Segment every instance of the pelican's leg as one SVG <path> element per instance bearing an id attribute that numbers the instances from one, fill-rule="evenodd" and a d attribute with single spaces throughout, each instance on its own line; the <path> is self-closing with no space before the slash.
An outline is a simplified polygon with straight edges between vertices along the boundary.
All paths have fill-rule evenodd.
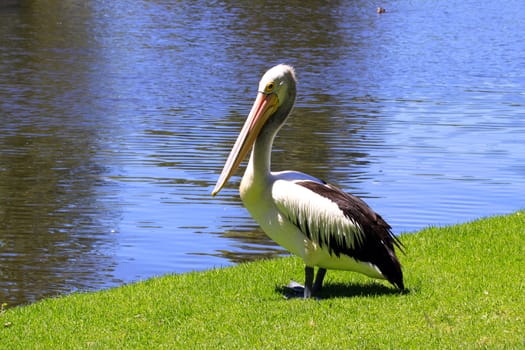
<path id="1" fill-rule="evenodd" d="M 324 268 L 319 268 L 315 279 L 315 283 L 314 283 L 312 292 L 314 295 L 321 291 L 322 287 L 323 280 L 325 276 L 326 272 L 326 269 Z"/>
<path id="2" fill-rule="evenodd" d="M 314 276 L 314 269 L 313 267 L 305 266 L 305 279 L 304 294 L 304 298 L 306 299 L 311 297 L 312 296 L 313 286 L 312 288 Z"/>

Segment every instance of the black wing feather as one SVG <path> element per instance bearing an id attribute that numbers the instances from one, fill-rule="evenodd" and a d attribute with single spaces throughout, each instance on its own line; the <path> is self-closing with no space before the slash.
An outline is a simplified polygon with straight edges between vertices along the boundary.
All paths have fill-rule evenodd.
<path id="1" fill-rule="evenodd" d="M 374 211 L 361 199 L 345 192 L 336 187 L 329 184 L 310 181 L 300 181 L 295 184 L 297 184 L 306 188 L 336 203 L 346 217 L 357 223 L 362 230 L 364 239 L 359 244 L 347 245 L 344 240 L 341 245 L 336 243 L 339 241 L 333 240 L 330 244 L 330 252 L 337 255 L 344 254 L 361 261 L 369 262 L 377 266 L 389 281 L 401 289 L 404 289 L 403 277 L 399 261 L 395 253 L 394 246 L 403 253 L 403 246 L 399 239 L 392 234 L 390 225 L 378 214 Z M 325 244 L 328 242 L 319 242 L 319 244 Z"/>

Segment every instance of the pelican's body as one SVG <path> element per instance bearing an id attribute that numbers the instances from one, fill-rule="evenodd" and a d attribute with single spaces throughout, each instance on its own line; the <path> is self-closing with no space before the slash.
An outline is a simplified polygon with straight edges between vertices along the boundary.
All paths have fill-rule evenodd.
<path id="1" fill-rule="evenodd" d="M 260 191 L 260 186 L 255 186 L 251 180 L 249 167 L 241 183 L 240 192 L 242 201 L 252 216 L 270 238 L 294 254 L 302 258 L 307 266 L 316 266 L 326 269 L 350 270 L 363 273 L 376 278 L 384 278 L 378 269 L 373 265 L 367 262 L 359 262 L 348 255 L 343 254 L 335 255 L 336 247 L 345 243 L 333 241 L 322 245 L 331 230 L 337 230 L 337 225 L 343 233 L 357 231 L 356 224 L 346 217 L 336 204 L 330 199 L 320 195 L 304 186 L 328 186 L 317 179 L 305 174 L 297 172 L 289 172 L 271 173 L 264 191 Z M 318 228 L 317 234 L 310 232 Z"/>
<path id="2" fill-rule="evenodd" d="M 273 139 L 291 111 L 295 102 L 296 82 L 293 68 L 286 65 L 278 65 L 269 70 L 262 78 L 259 87 L 259 93 L 245 124 L 233 148 L 212 194 L 218 193 L 251 148 L 251 156 L 240 186 L 240 196 L 246 208 L 267 235 L 277 243 L 304 260 L 306 276 L 304 297 L 308 297 L 320 290 L 326 269 L 339 269 L 359 272 L 374 278 L 386 279 L 401 289 L 404 288 L 401 267 L 394 251 L 394 245 L 401 245 L 390 231 L 390 226 L 363 201 L 321 180 L 306 174 L 294 171 L 274 172 L 270 170 L 271 151 Z M 314 266 L 320 267 L 313 286 Z"/>

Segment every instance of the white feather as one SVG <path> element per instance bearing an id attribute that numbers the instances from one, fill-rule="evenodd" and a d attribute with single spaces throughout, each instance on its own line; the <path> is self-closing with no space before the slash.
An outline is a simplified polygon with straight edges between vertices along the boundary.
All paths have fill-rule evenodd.
<path id="1" fill-rule="evenodd" d="M 363 232 L 358 223 L 351 218 L 347 217 L 335 202 L 294 182 L 286 180 L 278 180 L 273 183 L 272 190 L 272 196 L 279 211 L 293 223 L 297 225 L 305 235 L 309 235 L 311 240 L 321 245 L 326 244 L 329 248 L 333 240 L 335 240 L 334 244 L 352 249 L 363 243 Z"/>

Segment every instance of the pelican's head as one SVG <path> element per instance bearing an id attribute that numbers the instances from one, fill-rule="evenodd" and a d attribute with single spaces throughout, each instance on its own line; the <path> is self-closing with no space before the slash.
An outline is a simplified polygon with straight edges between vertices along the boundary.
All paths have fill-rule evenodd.
<path id="1" fill-rule="evenodd" d="M 272 126 L 271 131 L 275 133 L 285 121 L 293 106 L 296 92 L 296 81 L 294 69 L 290 65 L 280 64 L 267 71 L 263 76 L 259 84 L 258 93 L 256 99 L 241 131 L 232 149 L 214 189 L 211 194 L 215 196 L 222 188 L 235 171 L 250 150 L 261 131 L 265 125 Z"/>
<path id="2" fill-rule="evenodd" d="M 275 95 L 278 100 L 278 107 L 291 98 L 295 97 L 296 84 L 295 71 L 290 65 L 280 64 L 270 69 L 264 74 L 259 83 L 258 93 L 265 95 Z"/>

